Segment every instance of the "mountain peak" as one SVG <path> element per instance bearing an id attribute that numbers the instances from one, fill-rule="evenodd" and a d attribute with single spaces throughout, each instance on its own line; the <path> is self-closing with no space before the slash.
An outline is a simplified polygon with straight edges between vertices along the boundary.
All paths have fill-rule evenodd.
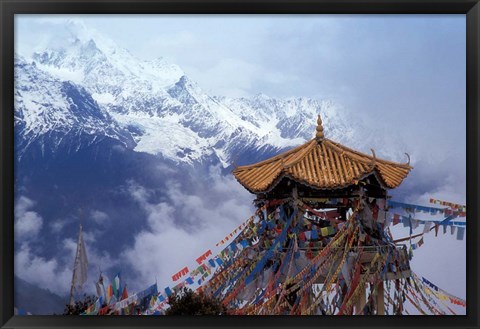
<path id="1" fill-rule="evenodd" d="M 316 117 L 321 112 L 327 136 L 339 142 L 348 142 L 347 145 L 355 146 L 351 123 L 339 108 L 330 102 L 301 97 L 282 99 L 260 93 L 250 98 L 231 99 L 224 97 L 212 97 L 186 75 L 179 66 L 168 62 L 163 56 L 150 60 L 140 60 L 113 42 L 86 28 L 83 23 L 73 20 L 67 24 L 69 41 L 57 40 L 63 47 L 42 49 L 34 55 L 39 64 L 35 70 L 29 69 L 36 79 L 27 79 L 29 72 L 24 72 L 25 93 L 18 97 L 17 107 L 23 106 L 25 113 L 32 114 L 31 108 L 37 109 L 38 119 L 32 116 L 24 117 L 25 127 L 42 127 L 42 133 L 51 128 L 54 121 L 59 124 L 54 127 L 67 126 L 79 121 L 92 132 L 115 136 L 124 135 L 107 131 L 107 125 L 119 124 L 115 131 L 126 130 L 136 142 L 135 151 L 158 154 L 175 161 L 193 163 L 213 154 L 219 158 L 225 166 L 234 154 L 240 154 L 252 149 L 283 148 L 297 145 L 313 137 Z M 43 87 L 34 82 L 42 79 L 51 81 L 51 88 L 47 91 L 37 89 Z M 75 106 L 83 111 L 89 109 L 88 117 L 82 117 Z M 106 126 L 96 121 L 104 121 L 103 113 L 109 114 Z M 59 113 L 64 113 L 63 122 L 58 121 Z M 44 106 L 58 108 L 52 112 Z M 60 84 L 71 80 L 74 84 Z M 103 129 L 93 129 L 95 124 Z M 50 95 L 55 99 L 43 99 Z M 24 63 L 19 56 L 18 63 Z"/>
<path id="2" fill-rule="evenodd" d="M 273 99 L 269 96 L 263 93 L 259 93 L 255 95 L 254 98 L 258 100 L 269 100 Z"/>

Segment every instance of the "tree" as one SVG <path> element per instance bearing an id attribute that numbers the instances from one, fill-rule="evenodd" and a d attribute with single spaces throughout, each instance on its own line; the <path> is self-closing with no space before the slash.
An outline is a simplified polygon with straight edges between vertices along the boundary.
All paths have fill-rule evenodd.
<path id="1" fill-rule="evenodd" d="M 196 293 L 190 289 L 184 288 L 183 290 L 170 296 L 169 301 L 170 308 L 166 311 L 165 315 L 223 315 L 227 313 L 226 307 L 218 299 L 206 295 L 202 292 Z"/>
<path id="2" fill-rule="evenodd" d="M 86 311 L 88 307 L 94 303 L 95 303 L 95 298 L 92 296 L 88 296 L 84 293 L 84 299 L 80 301 L 76 301 L 74 305 L 66 304 L 63 315 L 79 315 Z"/>

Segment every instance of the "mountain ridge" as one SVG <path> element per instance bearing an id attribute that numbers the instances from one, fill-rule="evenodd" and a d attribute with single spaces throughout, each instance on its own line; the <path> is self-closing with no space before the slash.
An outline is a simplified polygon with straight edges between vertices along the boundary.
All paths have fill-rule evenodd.
<path id="1" fill-rule="evenodd" d="M 81 121 L 75 114 L 69 113 L 81 107 L 92 115 L 87 134 L 113 138 L 123 143 L 127 148 L 156 155 L 160 154 L 176 162 L 185 162 L 191 164 L 201 160 L 205 155 L 218 157 L 225 168 L 239 152 L 239 148 L 261 149 L 265 147 L 279 151 L 306 141 L 314 133 L 316 115 L 322 112 L 327 132 L 332 132 L 342 140 L 351 135 L 348 125 L 328 124 L 331 117 L 338 119 L 334 104 L 329 101 L 319 101 L 303 98 L 281 100 L 262 95 L 249 99 L 232 99 L 224 97 L 209 96 L 194 82 L 182 74 L 177 82 L 158 93 L 148 93 L 153 87 L 149 86 L 144 90 L 139 85 L 136 99 L 128 96 L 134 94 L 127 90 L 129 86 L 122 86 L 123 78 L 119 80 L 115 93 L 97 93 L 106 91 L 91 86 L 90 82 L 95 79 L 86 74 L 83 81 L 65 80 L 65 74 L 58 74 L 52 67 L 61 68 L 59 56 L 65 55 L 65 50 L 46 56 L 41 56 L 35 53 L 34 58 L 42 60 L 40 65 L 34 60 L 30 63 L 20 55 L 16 55 L 16 76 L 18 89 L 37 93 L 29 98 L 51 98 L 55 101 L 44 101 L 50 108 L 51 117 L 61 119 L 47 127 L 46 123 L 31 115 L 29 123 L 25 118 L 27 108 L 24 104 L 29 95 L 19 92 L 16 96 L 16 126 L 20 128 L 20 136 L 28 137 L 22 126 L 41 127 L 46 130 L 37 132 L 37 136 L 52 131 L 59 131 L 63 123 L 71 123 L 65 130 L 72 129 L 71 125 Z M 50 93 L 35 85 L 32 81 L 42 81 L 49 84 Z M 41 106 L 29 104 L 28 112 L 41 113 Z M 59 118 L 58 112 L 66 114 L 66 118 Z M 83 98 L 81 104 L 71 102 Z M 88 42 L 89 47 L 94 47 L 95 42 Z M 112 128 L 107 134 L 107 126 Z M 72 59 L 67 56 L 69 64 Z"/>

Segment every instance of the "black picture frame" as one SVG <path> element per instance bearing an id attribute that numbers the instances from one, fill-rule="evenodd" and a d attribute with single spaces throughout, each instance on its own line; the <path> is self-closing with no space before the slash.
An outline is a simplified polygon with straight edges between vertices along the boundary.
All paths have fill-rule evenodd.
<path id="1" fill-rule="evenodd" d="M 0 328 L 55 328 L 106 327 L 151 328 L 155 327 L 174 328 L 196 327 L 200 328 L 215 327 L 227 328 L 240 327 L 266 327 L 287 328 L 310 327 L 340 328 L 361 327 L 421 328 L 426 327 L 449 328 L 479 328 L 478 284 L 480 247 L 478 218 L 479 155 L 479 92 L 480 5 L 478 0 L 438 0 L 434 1 L 416 0 L 241 0 L 144 0 L 138 1 L 82 0 L 78 1 L 54 0 L 31 1 L 21 0 L 1 0 L 1 95 L 0 198 L 1 219 L 0 224 Z M 13 264 L 14 246 L 13 239 L 14 205 L 13 198 L 14 148 L 13 99 L 14 19 L 15 14 L 150 14 L 154 13 L 173 14 L 314 14 L 462 14 L 466 15 L 467 113 L 467 203 L 471 220 L 467 232 L 467 310 L 465 316 L 430 316 L 340 317 L 326 316 L 322 317 L 308 316 L 299 317 L 277 316 L 167 317 L 99 316 L 14 316 L 13 303 Z"/>

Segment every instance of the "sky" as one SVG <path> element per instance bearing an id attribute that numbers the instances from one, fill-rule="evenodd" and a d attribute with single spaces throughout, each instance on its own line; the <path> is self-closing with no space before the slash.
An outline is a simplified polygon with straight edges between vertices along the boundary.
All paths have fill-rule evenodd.
<path id="1" fill-rule="evenodd" d="M 362 118 L 372 130 L 378 131 L 378 139 L 387 134 L 395 135 L 408 147 L 414 169 L 405 182 L 406 187 L 427 182 L 430 189 L 404 197 L 407 202 L 427 204 L 429 196 L 465 205 L 466 197 L 466 139 L 465 54 L 466 48 L 465 15 L 232 15 L 227 16 L 197 15 L 99 16 L 75 15 L 89 28 L 96 30 L 139 58 L 147 60 L 162 57 L 180 66 L 188 76 L 210 95 L 233 97 L 251 97 L 260 93 L 279 98 L 304 97 L 332 100 L 348 113 Z M 450 288 L 453 294 L 465 298 L 465 243 L 446 236 L 434 239 L 429 237 L 412 262 L 420 274 L 429 277 L 431 281 Z M 55 29 L 72 16 L 19 15 L 16 19 L 16 51 L 27 56 L 42 46 L 45 35 L 56 33 Z M 32 218 L 31 225 L 22 234 L 35 234 L 40 221 L 32 210 L 31 200 L 22 200 L 20 211 L 24 211 Z M 144 244 L 138 243 L 131 252 L 125 251 L 126 258 L 135 259 L 136 253 L 148 252 Z M 155 221 L 155 214 L 161 205 L 143 204 L 151 215 L 148 220 Z M 144 203 L 141 187 L 132 188 L 132 196 Z M 139 239 L 155 238 L 155 232 L 143 232 Z M 202 246 L 191 245 L 195 252 Z"/>
<path id="2" fill-rule="evenodd" d="M 98 31 L 139 58 L 147 60 L 162 57 L 176 64 L 209 95 L 236 97 L 249 97 L 261 93 L 274 97 L 306 97 L 332 100 L 346 111 L 359 116 L 381 135 L 391 133 L 391 127 L 396 126 L 395 133 L 409 148 L 408 152 L 415 164 L 420 157 L 433 165 L 445 161 L 464 180 L 465 157 L 466 87 L 466 37 L 464 15 L 217 15 L 100 15 L 54 15 L 19 15 L 16 21 L 16 50 L 24 54 L 31 54 L 48 36 L 58 34 L 65 19 L 81 20 L 86 27 Z M 466 201 L 460 195 L 455 197 L 459 203 Z"/>

